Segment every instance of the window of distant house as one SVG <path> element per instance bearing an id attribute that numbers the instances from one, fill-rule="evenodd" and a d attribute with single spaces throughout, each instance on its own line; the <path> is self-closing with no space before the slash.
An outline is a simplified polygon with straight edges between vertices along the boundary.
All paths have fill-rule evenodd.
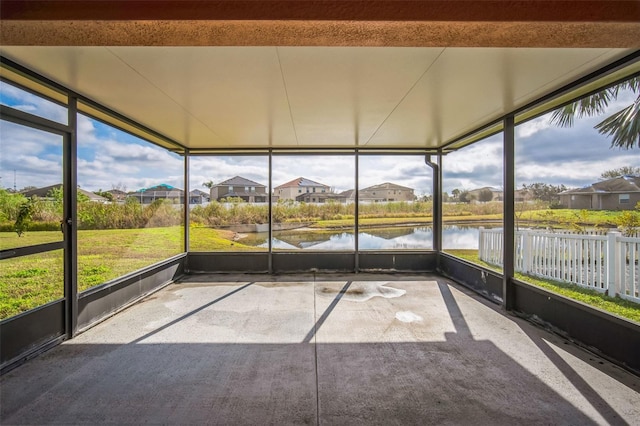
<path id="1" fill-rule="evenodd" d="M 630 195 L 628 194 L 620 194 L 619 197 L 619 203 L 622 204 L 628 204 L 630 201 Z"/>
<path id="2" fill-rule="evenodd" d="M 320 191 L 323 193 L 325 193 L 325 189 L 324 188 Z"/>
<path id="3" fill-rule="evenodd" d="M 315 187 L 311 190 L 315 193 L 316 192 L 316 188 Z"/>
<path id="4" fill-rule="evenodd" d="M 571 201 L 575 201 L 575 195 L 571 195 Z"/>
<path id="5" fill-rule="evenodd" d="M 251 192 L 255 192 L 256 190 L 257 189 L 253 186 L 250 188 Z"/>
<path id="6" fill-rule="evenodd" d="M 233 192 L 233 186 L 229 186 L 228 189 L 229 192 Z"/>
<path id="7" fill-rule="evenodd" d="M 300 189 L 299 188 L 298 193 L 302 193 L 302 190 Z"/>
<path id="8" fill-rule="evenodd" d="M 244 189 L 245 192 L 248 192 L 249 191 L 249 187 L 247 186 L 245 186 Z"/>

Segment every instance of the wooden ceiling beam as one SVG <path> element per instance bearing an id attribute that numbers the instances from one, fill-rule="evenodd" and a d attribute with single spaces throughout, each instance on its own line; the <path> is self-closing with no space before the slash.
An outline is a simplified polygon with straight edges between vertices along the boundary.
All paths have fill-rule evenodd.
<path id="1" fill-rule="evenodd" d="M 370 46 L 419 47 L 585 47 L 640 48 L 640 1 L 542 0 L 517 1 L 491 0 L 476 1 L 456 0 L 343 0 L 195 1 L 191 0 L 155 1 L 125 0 L 1 0 L 0 5 L 0 44 L 31 46 Z"/>

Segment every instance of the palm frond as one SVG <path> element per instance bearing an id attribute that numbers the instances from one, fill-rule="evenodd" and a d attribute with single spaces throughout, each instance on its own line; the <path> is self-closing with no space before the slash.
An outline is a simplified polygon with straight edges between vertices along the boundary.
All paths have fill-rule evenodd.
<path id="1" fill-rule="evenodd" d="M 565 106 L 554 111 L 551 117 L 550 122 L 560 127 L 572 127 L 574 123 L 575 119 L 575 111 L 577 107 L 577 102 L 574 102 Z"/>
<path id="2" fill-rule="evenodd" d="M 605 90 L 583 98 L 554 111 L 551 117 L 550 122 L 561 127 L 569 127 L 573 126 L 576 117 L 581 118 L 585 116 L 592 116 L 604 113 L 606 108 L 611 100 L 614 99 L 613 93 L 607 90 Z"/>
<path id="3" fill-rule="evenodd" d="M 630 79 L 611 87 L 608 90 L 610 94 L 613 99 L 617 98 L 618 94 L 620 90 L 630 90 L 635 93 L 639 91 L 640 87 L 640 77 L 635 77 Z"/>
<path id="4" fill-rule="evenodd" d="M 640 149 L 640 95 L 634 103 L 607 118 L 595 126 L 599 133 L 604 135 L 613 137 L 611 147 L 617 147 L 626 149 L 630 149 L 637 145 Z"/>

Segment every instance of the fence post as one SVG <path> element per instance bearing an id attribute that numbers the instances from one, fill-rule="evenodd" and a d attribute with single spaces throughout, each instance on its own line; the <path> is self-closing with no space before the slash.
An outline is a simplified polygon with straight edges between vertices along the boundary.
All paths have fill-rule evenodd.
<path id="1" fill-rule="evenodd" d="M 531 230 L 522 230 L 520 232 L 522 236 L 522 246 L 520 247 L 520 251 L 522 258 L 522 273 L 529 273 L 532 261 L 532 245 Z"/>
<path id="2" fill-rule="evenodd" d="M 607 284 L 607 291 L 609 296 L 613 297 L 620 293 L 620 284 L 621 272 L 620 261 L 621 263 L 619 246 L 616 239 L 621 236 L 621 233 L 616 231 L 607 232 L 607 259 L 606 257 L 608 275 Z"/>
<path id="3" fill-rule="evenodd" d="M 481 226 L 480 228 L 479 226 L 479 259 L 484 261 L 485 259 L 485 249 L 484 244 L 485 234 L 484 232 L 485 228 Z"/>

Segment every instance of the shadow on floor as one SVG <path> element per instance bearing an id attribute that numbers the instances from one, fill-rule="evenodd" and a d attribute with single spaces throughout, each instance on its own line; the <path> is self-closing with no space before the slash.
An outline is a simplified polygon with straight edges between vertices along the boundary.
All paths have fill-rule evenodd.
<path id="1" fill-rule="evenodd" d="M 2 378 L 2 424 L 37 424 L 60 423 L 85 424 L 113 423 L 226 424 L 571 424 L 589 425 L 597 423 L 568 400 L 523 367 L 490 341 L 473 339 L 465 319 L 447 283 L 439 279 L 438 286 L 456 332 L 447 334 L 445 342 L 411 342 L 259 344 L 235 343 L 146 343 L 145 339 L 172 327 L 180 327 L 185 318 L 192 317 L 222 300 L 236 297 L 254 283 L 246 283 L 127 344 L 64 344 Z M 529 337 L 585 397 L 605 420 L 614 424 L 626 423 L 613 408 L 531 330 L 522 328 Z M 347 282 L 324 312 L 316 314 L 316 324 L 310 332 L 309 343 L 340 301 L 351 282 Z"/>

